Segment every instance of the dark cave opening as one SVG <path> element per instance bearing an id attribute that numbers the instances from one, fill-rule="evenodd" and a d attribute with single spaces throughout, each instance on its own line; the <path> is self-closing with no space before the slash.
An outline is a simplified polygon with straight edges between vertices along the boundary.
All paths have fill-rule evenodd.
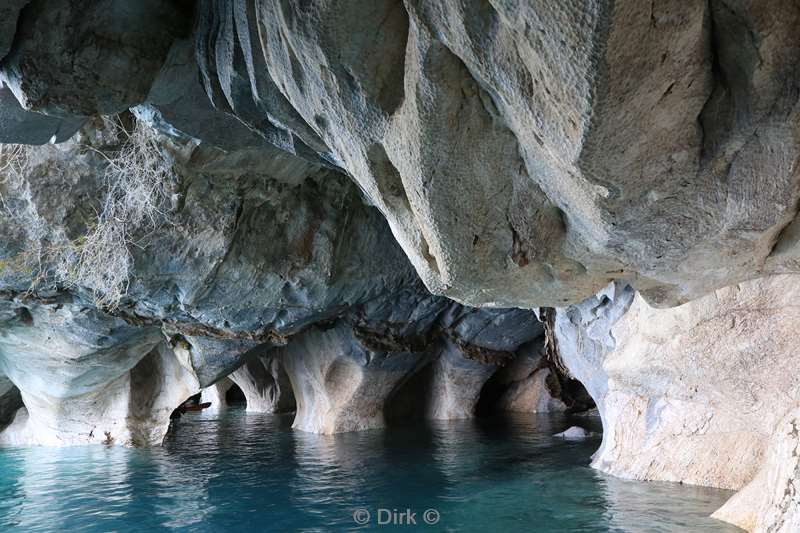
<path id="1" fill-rule="evenodd" d="M 238 405 L 243 406 L 247 404 L 246 396 L 242 390 L 237 384 L 233 383 L 230 388 L 226 391 L 225 396 L 225 400 L 226 404 L 230 406 L 234 406 Z"/>

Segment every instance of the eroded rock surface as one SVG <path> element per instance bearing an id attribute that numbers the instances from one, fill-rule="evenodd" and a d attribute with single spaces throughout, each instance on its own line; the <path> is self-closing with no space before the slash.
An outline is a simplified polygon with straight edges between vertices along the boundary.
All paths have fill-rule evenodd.
<path id="1" fill-rule="evenodd" d="M 374 351 L 365 347 L 354 338 L 353 329 L 341 324 L 324 331 L 316 327 L 299 335 L 297 339 L 278 351 L 283 360 L 295 394 L 298 410 L 292 427 L 306 431 L 325 434 L 383 427 L 385 423 L 383 411 L 385 402 L 395 388 L 407 377 L 412 374 L 422 357 L 422 353 Z"/>
<path id="2" fill-rule="evenodd" d="M 593 466 L 618 476 L 639 479 L 676 481 L 738 490 L 754 478 L 759 469 L 786 469 L 786 453 L 779 467 L 774 459 L 765 459 L 770 440 L 786 443 L 786 421 L 780 422 L 800 399 L 800 382 L 794 369 L 799 362 L 792 338 L 800 321 L 797 299 L 800 294 L 800 279 L 796 276 L 775 276 L 734 285 L 673 309 L 654 309 L 629 288 L 612 284 L 602 293 L 578 305 L 558 311 L 555 325 L 559 355 L 572 374 L 583 382 L 598 405 L 604 426 L 603 443 L 594 457 Z M 758 512 L 753 501 L 747 504 L 752 512 Z M 783 470 L 774 476 L 792 477 Z M 755 530 L 768 530 L 762 523 Z M 772 482 L 767 491 L 777 490 Z"/>
<path id="3" fill-rule="evenodd" d="M 800 443 L 799 422 L 800 410 L 794 408 L 776 427 L 767 449 L 763 463 L 754 479 L 712 516 L 718 519 L 733 523 L 749 531 L 762 531 L 788 533 L 800 529 L 800 494 L 797 487 L 800 482 Z"/>
<path id="4" fill-rule="evenodd" d="M 51 144 L 31 151 L 15 147 L 0 154 L 0 426 L 25 402 L 1 438 L 8 443 L 158 442 L 166 429 L 164 415 L 190 395 L 239 376 L 259 409 L 275 409 L 275 374 L 267 359 L 285 365 L 297 398 L 297 428 L 326 433 L 381 426 L 388 410 L 439 418 L 471 416 L 482 398 L 505 410 L 573 409 L 552 391 L 565 384 L 549 342 L 555 338 L 562 361 L 596 399 L 606 432 L 593 464 L 616 475 L 750 489 L 720 513 L 755 530 L 791 530 L 796 526 L 792 459 L 793 418 L 782 419 L 798 403 L 793 338 L 798 283 L 791 277 L 756 277 L 800 272 L 798 75 L 800 7 L 796 2 L 730 0 L 642 2 L 529 3 L 491 0 L 305 2 L 14 0 L 0 6 L 0 143 Z M 109 175 L 130 145 L 120 131 L 92 116 L 122 112 L 133 105 L 137 119 L 161 133 L 142 136 L 163 171 L 163 199 L 137 227 L 110 226 L 129 240 L 98 255 L 112 264 L 85 274 L 74 261 L 108 203 Z M 486 308 L 559 306 L 545 340 L 547 354 L 533 358 L 524 350 L 540 333 L 527 311 L 469 309 L 439 296 Z M 125 113 L 120 123 L 135 134 L 134 121 Z M 45 331 L 59 341 L 51 350 Z"/>
<path id="5" fill-rule="evenodd" d="M 40 444 L 63 445 L 98 443 L 112 443 L 146 445 L 161 443 L 169 425 L 169 415 L 176 406 L 199 389 L 196 378 L 184 369 L 164 342 L 163 336 L 158 329 L 133 327 L 118 319 L 89 308 L 65 295 L 57 295 L 51 304 L 30 303 L 19 300 L 3 303 L 0 348 L 0 370 L 19 391 L 24 406 L 19 409 L 12 424 L 0 434 L 0 442 L 7 444 Z"/>
<path id="6" fill-rule="evenodd" d="M 118 113 L 133 105 L 144 101 L 156 76 L 164 62 L 174 39 L 188 32 L 191 15 L 177 1 L 143 0 L 134 3 L 117 0 L 99 2 L 84 0 L 32 0 L 25 8 L 15 26 L 13 45 L 0 64 L 0 80 L 10 87 L 25 108 L 50 114 L 87 116 Z"/>
<path id="7" fill-rule="evenodd" d="M 206 91 L 214 102 L 265 135 L 282 127 L 285 138 L 297 138 L 352 176 L 389 221 L 392 231 L 429 289 L 472 304 L 559 305 L 580 301 L 616 278 L 626 279 L 650 301 L 663 306 L 685 301 L 719 287 L 771 271 L 796 269 L 794 235 L 780 233 L 795 217 L 799 190 L 795 161 L 798 151 L 797 69 L 800 51 L 794 36 L 800 13 L 796 3 L 771 2 L 589 2 L 579 6 L 467 1 L 405 2 L 363 0 L 346 5 L 325 1 L 304 5 L 267 0 L 256 4 L 208 0 L 198 5 L 197 51 Z M 769 187 L 759 186 L 768 174 Z"/>
<path id="8" fill-rule="evenodd" d="M 283 413 L 295 411 L 296 403 L 289 378 L 279 358 L 274 356 L 250 357 L 241 367 L 229 375 L 229 379 L 241 389 L 246 399 L 246 410 L 252 412 L 275 413 Z"/>
<path id="9" fill-rule="evenodd" d="M 117 160 L 114 155 L 128 134 L 117 128 L 140 128 L 144 125 L 92 121 L 67 143 L 23 151 L 20 168 L 0 186 L 7 216 L 0 223 L 6 236 L 0 279 L 17 308 L 26 300 L 62 316 L 67 328 L 76 328 L 76 308 L 97 317 L 85 337 L 104 335 L 126 367 L 112 365 L 83 389 L 65 383 L 64 398 L 87 395 L 93 403 L 123 401 L 131 379 L 126 373 L 157 344 L 206 394 L 217 393 L 212 405 L 221 405 L 224 383 L 236 383 L 246 395 L 249 411 L 291 411 L 297 398 L 296 428 L 330 434 L 385 425 L 384 407 L 396 401 L 401 388 L 423 368 L 430 379 L 420 394 L 412 395 L 409 411 L 432 419 L 473 417 L 486 380 L 515 358 L 518 348 L 541 335 L 541 327 L 533 311 L 514 309 L 475 309 L 428 293 L 377 211 L 363 203 L 357 190 L 347 178 L 321 165 L 269 148 L 259 148 L 264 159 L 251 159 L 249 149 L 231 152 L 173 130 L 163 137 L 150 131 L 137 149 L 166 165 L 170 198 L 153 224 L 130 230 L 130 240 L 116 242 L 91 259 L 92 277 L 73 277 L 82 265 L 70 263 L 75 254 L 99 253 L 83 244 L 92 228 L 107 223 L 94 217 L 112 200 L 101 198 Z M 17 442 L 82 442 L 85 427 L 68 428 L 60 417 L 44 420 L 50 416 L 24 379 L 44 379 L 67 361 L 32 342 L 31 353 L 52 365 L 5 373 L 22 391 L 29 422 L 16 424 L 12 433 Z M 124 335 L 104 333 L 107 323 L 119 323 L 128 336 L 145 336 L 153 346 L 136 345 L 135 353 L 123 350 Z M 123 280 L 124 293 L 112 307 L 104 304 L 110 276 Z M 125 443 L 155 443 L 158 438 L 131 436 L 116 428 L 106 440 Z M 174 400 L 173 409 L 197 391 L 185 386 Z M 54 293 L 71 305 L 56 309 L 47 294 Z M 117 421 L 124 409 L 113 404 L 103 407 Z M 41 325 L 33 316 L 28 332 L 38 336 Z M 123 262 L 106 262 L 106 254 L 123 256 Z M 9 351 L 8 365 L 16 364 L 15 352 Z"/>

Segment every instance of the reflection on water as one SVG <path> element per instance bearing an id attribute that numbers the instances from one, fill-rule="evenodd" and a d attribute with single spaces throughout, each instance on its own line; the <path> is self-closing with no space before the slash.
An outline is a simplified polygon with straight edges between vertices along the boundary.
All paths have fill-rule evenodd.
<path id="1" fill-rule="evenodd" d="M 163 448 L 150 450 L 107 447 L 0 449 L 0 531 L 143 531 L 165 529 L 192 531 L 325 531 L 356 527 L 352 513 L 365 508 L 371 515 L 366 527 L 375 529 L 378 509 L 413 510 L 419 529 L 440 530 L 619 532 L 740 531 L 706 517 L 729 497 L 730 492 L 668 484 L 650 484 L 622 481 L 602 475 L 586 466 L 599 441 L 571 442 L 550 437 L 573 422 L 560 417 L 527 415 L 508 420 L 479 420 L 419 425 L 325 437 L 291 430 L 291 417 L 249 414 L 240 409 L 218 414 L 193 413 L 183 417 Z M 438 510 L 441 519 L 435 527 L 423 524 L 422 513 L 430 508 Z M 380 530 L 415 530 L 406 526 L 381 526 Z"/>

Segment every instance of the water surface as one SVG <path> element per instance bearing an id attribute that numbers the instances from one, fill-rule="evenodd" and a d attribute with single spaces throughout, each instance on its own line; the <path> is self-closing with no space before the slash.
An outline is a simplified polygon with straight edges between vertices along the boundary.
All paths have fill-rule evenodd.
<path id="1" fill-rule="evenodd" d="M 588 420 L 529 414 L 506 420 L 482 420 L 402 427 L 324 437 L 291 430 L 291 417 L 249 414 L 238 408 L 219 413 L 191 413 L 180 421 L 162 449 L 140 449 L 98 446 L 63 448 L 20 448 L 0 450 L 0 531 L 201 531 L 325 531 L 358 528 L 354 518 L 368 521 L 363 528 L 399 531 L 667 532 L 732 532 L 740 530 L 707 517 L 732 494 L 726 491 L 670 484 L 622 481 L 594 471 L 587 464 L 600 439 L 572 443 L 550 436 L 578 420 L 585 424 Z M 417 525 L 379 525 L 377 520 L 397 522 L 407 508 Z"/>

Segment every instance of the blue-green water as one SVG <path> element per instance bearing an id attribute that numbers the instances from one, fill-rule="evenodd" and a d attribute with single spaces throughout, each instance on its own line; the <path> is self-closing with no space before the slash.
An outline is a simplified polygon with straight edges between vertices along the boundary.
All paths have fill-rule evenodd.
<path id="1" fill-rule="evenodd" d="M 676 532 L 740 531 L 706 517 L 730 496 L 729 492 L 678 485 L 620 481 L 597 472 L 586 466 L 599 441 L 570 442 L 550 437 L 575 421 L 532 414 L 510 420 L 474 421 L 387 429 L 325 437 L 291 430 L 291 417 L 247 414 L 240 409 L 217 414 L 194 413 L 183 417 L 163 448 L 146 450 L 115 447 L 33 448 L 0 450 L 0 531 L 57 531 L 61 532 L 154 531 L 161 530 L 233 532 L 260 531 L 327 531 L 357 528 L 354 517 L 369 520 L 364 528 L 395 531 Z M 400 520 L 400 512 L 410 509 L 416 525 L 378 525 L 378 520 Z M 424 521 L 438 518 L 438 524 L 427 526 Z"/>

